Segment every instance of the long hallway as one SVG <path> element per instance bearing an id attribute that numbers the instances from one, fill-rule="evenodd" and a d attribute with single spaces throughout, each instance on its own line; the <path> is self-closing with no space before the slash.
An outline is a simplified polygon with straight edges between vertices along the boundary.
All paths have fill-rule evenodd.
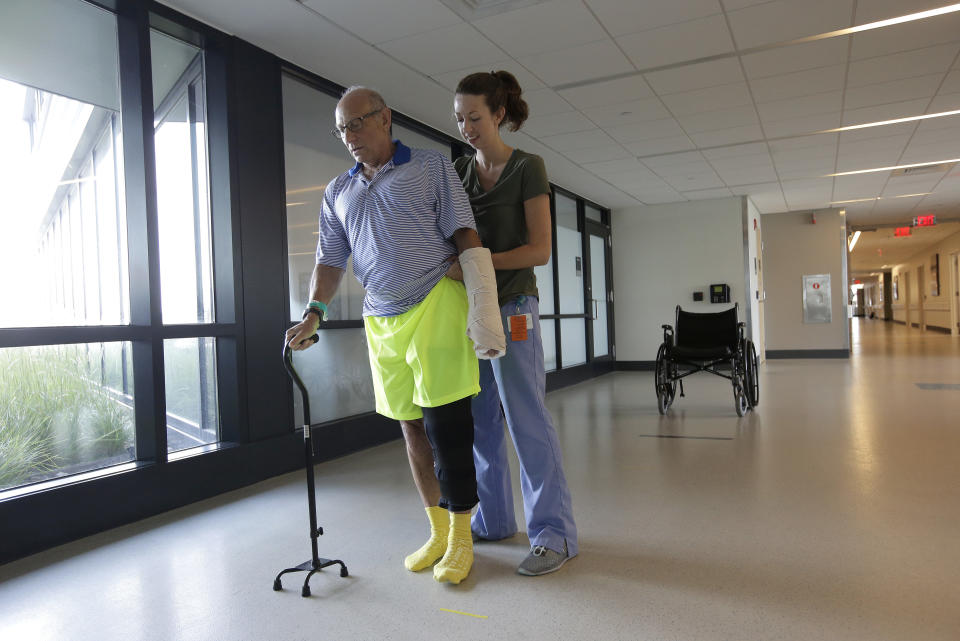
<path id="1" fill-rule="evenodd" d="M 877 321 L 854 320 L 850 360 L 777 360 L 761 365 L 761 402 L 756 412 L 737 418 L 728 382 L 708 375 L 693 376 L 667 417 L 658 416 L 650 372 L 617 372 L 547 396 L 558 427 L 580 532 L 581 554 L 557 573 L 534 579 L 513 573 L 528 548 L 525 536 L 477 546 L 473 574 L 459 587 L 436 584 L 429 572 L 413 575 L 402 567 L 403 556 L 420 545 L 427 529 L 400 441 L 317 466 L 321 556 L 342 558 L 350 568 L 349 579 L 327 570 L 312 580 L 313 598 L 301 599 L 297 578 L 288 578 L 281 594 L 270 590 L 274 573 L 309 557 L 302 471 L 0 566 L 0 638 L 7 640 L 138 640 L 477 639 L 784 640 L 947 641 L 959 638 L 960 431 L 960 339 Z"/>

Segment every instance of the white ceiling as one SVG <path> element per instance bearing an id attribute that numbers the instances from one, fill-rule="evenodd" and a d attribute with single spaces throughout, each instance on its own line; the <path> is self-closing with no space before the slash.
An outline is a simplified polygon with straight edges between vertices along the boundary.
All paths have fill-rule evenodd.
<path id="1" fill-rule="evenodd" d="M 835 133 L 817 133 L 837 127 L 960 109 L 960 12 L 796 45 L 789 41 L 947 5 L 949 0 L 580 0 L 504 2 L 510 11 L 495 13 L 488 6 L 475 18 L 460 0 L 172 0 L 165 3 L 343 85 L 362 84 L 378 87 L 392 107 L 456 137 L 451 111 L 453 90 L 460 77 L 477 70 L 508 69 L 520 78 L 532 115 L 521 133 L 507 135 L 508 142 L 544 156 L 552 181 L 612 208 L 748 194 L 762 214 L 843 206 L 852 226 L 906 222 L 919 213 L 936 213 L 941 220 L 960 217 L 960 164 L 947 171 L 895 177 L 889 171 L 832 177 L 827 174 L 960 157 L 960 115 Z M 836 201 L 870 199 L 836 206 Z"/>

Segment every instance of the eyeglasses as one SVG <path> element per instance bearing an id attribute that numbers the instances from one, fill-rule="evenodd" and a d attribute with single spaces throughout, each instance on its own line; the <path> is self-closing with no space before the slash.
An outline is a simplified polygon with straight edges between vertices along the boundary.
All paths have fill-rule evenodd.
<path id="1" fill-rule="evenodd" d="M 330 130 L 330 135 L 336 138 L 340 139 L 347 131 L 356 132 L 362 128 L 364 119 L 369 117 L 382 111 L 383 107 L 382 107 L 358 117 L 352 119 L 343 125 L 337 125 L 334 129 Z"/>

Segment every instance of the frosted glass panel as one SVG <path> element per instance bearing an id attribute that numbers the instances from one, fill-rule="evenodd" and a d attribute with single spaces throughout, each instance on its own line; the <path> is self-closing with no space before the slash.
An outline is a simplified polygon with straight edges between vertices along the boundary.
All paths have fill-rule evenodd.
<path id="1" fill-rule="evenodd" d="M 561 363 L 563 368 L 567 368 L 575 365 L 586 363 L 585 319 L 561 319 Z"/>
<path id="2" fill-rule="evenodd" d="M 539 296 L 539 307 L 541 315 L 555 313 L 553 286 L 553 257 L 552 255 L 546 265 L 536 266 L 534 268 Z"/>
<path id="3" fill-rule="evenodd" d="M 608 354 L 607 317 L 605 258 L 606 245 L 604 237 L 590 235 L 590 242 L 591 284 L 593 299 L 591 303 L 593 307 L 591 313 L 596 315 L 593 321 L 593 357 L 604 356 Z"/>
<path id="4" fill-rule="evenodd" d="M 308 390 L 313 424 L 373 411 L 375 406 L 365 333 L 363 329 L 351 329 L 323 330 L 319 332 L 320 341 L 310 349 L 294 353 L 294 365 Z M 295 416 L 294 423 L 297 428 L 302 426 L 302 407 L 299 390 L 294 389 Z"/>
<path id="5" fill-rule="evenodd" d="M 543 348 L 545 371 L 552 371 L 557 369 L 556 348 L 556 339 L 555 320 L 541 320 L 541 333 Z"/>
<path id="6" fill-rule="evenodd" d="M 581 236 L 577 231 L 562 227 L 557 228 L 557 252 L 560 304 L 560 313 L 567 314 L 584 313 L 582 263 Z"/>

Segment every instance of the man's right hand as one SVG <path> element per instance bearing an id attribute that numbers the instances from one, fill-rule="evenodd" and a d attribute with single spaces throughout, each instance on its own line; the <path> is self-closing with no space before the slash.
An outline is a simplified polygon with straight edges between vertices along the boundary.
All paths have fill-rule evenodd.
<path id="1" fill-rule="evenodd" d="M 316 333 L 319 326 L 319 317 L 315 314 L 308 314 L 306 318 L 286 331 L 285 338 L 286 344 L 296 351 L 307 349 L 315 342 L 308 339 Z"/>

